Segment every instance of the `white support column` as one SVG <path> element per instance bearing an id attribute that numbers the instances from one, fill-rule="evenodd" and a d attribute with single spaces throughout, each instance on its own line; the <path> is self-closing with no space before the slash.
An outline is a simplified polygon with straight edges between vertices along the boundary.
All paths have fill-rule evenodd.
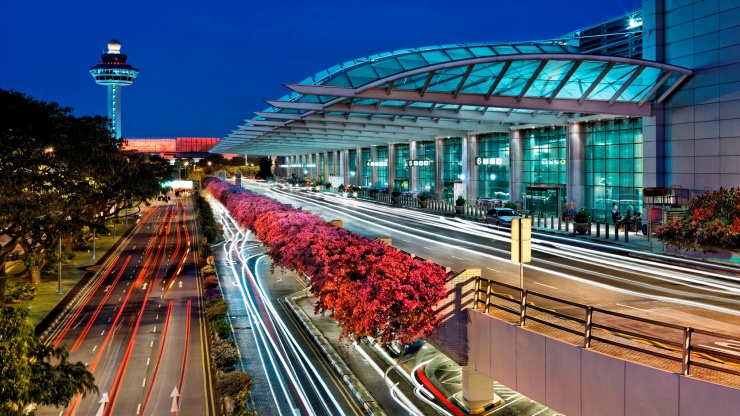
<path id="1" fill-rule="evenodd" d="M 471 202 L 476 201 L 480 198 L 479 188 L 480 190 L 480 185 L 478 167 L 476 163 L 476 158 L 478 154 L 478 136 L 474 134 L 467 135 L 467 157 L 463 159 L 463 172 L 466 176 L 467 186 L 467 198 L 470 204 Z"/>
<path id="2" fill-rule="evenodd" d="M 524 167 L 523 162 L 523 137 L 520 130 L 513 130 L 510 135 L 510 169 L 509 173 L 510 181 L 510 200 L 516 202 L 521 201 L 523 190 L 524 192 L 524 176 L 523 171 Z"/>
<path id="3" fill-rule="evenodd" d="M 369 184 L 373 186 L 376 184 L 377 180 L 377 166 L 371 166 L 371 179 L 370 177 L 371 184 Z M 377 146 L 371 146 L 370 151 L 371 156 L 369 161 L 373 162 L 377 161 Z"/>
<path id="4" fill-rule="evenodd" d="M 494 398 L 494 383 L 492 379 L 480 373 L 471 367 L 469 366 L 462 366 L 462 390 L 463 398 L 468 401 L 492 401 Z"/>
<path id="5" fill-rule="evenodd" d="M 363 149 L 358 147 L 357 149 L 356 147 L 355 162 L 356 170 L 354 182 L 354 185 L 359 186 L 364 186 L 364 180 L 363 175 L 364 167 L 362 164 L 362 155 Z"/>
<path id="6" fill-rule="evenodd" d="M 423 190 L 418 189 L 418 167 L 409 166 L 409 190 L 413 192 L 420 192 Z M 417 141 L 410 141 L 409 144 L 409 160 L 417 160 Z"/>
<path id="7" fill-rule="evenodd" d="M 568 158 L 566 162 L 567 193 L 568 202 L 574 201 L 577 209 L 584 206 L 585 202 L 585 165 L 584 161 L 585 127 L 582 123 L 570 123 L 567 128 L 568 145 L 567 152 Z"/>
<path id="8" fill-rule="evenodd" d="M 349 173 L 349 149 L 344 149 L 339 152 L 340 156 L 340 174 L 343 179 L 343 183 L 346 185 L 352 185 L 351 180 Z"/>
<path id="9" fill-rule="evenodd" d="M 434 185 L 435 192 L 434 199 L 440 200 L 444 198 L 444 190 L 443 186 L 444 182 L 443 171 L 443 166 L 444 139 L 438 137 L 435 141 L 435 161 L 434 165 L 435 175 L 435 187 Z"/>

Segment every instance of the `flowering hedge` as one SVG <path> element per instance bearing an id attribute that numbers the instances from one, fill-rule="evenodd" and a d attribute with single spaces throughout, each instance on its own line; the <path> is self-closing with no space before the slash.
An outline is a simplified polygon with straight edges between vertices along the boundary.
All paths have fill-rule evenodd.
<path id="1" fill-rule="evenodd" d="M 685 215 L 674 219 L 658 231 L 657 236 L 664 243 L 682 249 L 689 249 L 707 251 L 715 251 L 719 248 L 732 249 L 740 249 L 740 189 L 730 188 L 731 189 L 720 188 L 719 190 L 709 191 L 691 201 Z"/>
<path id="2" fill-rule="evenodd" d="M 343 328 L 343 336 L 354 339 L 370 337 L 386 345 L 394 341 L 409 342 L 422 336 L 431 334 L 440 324 L 433 307 L 447 296 L 445 287 L 446 271 L 433 263 L 414 259 L 410 256 L 380 242 L 331 226 L 318 216 L 277 202 L 215 178 L 205 180 L 205 186 L 214 197 L 223 203 L 240 224 L 252 230 L 263 243 L 269 247 L 268 254 L 276 266 L 292 269 L 309 276 L 311 281 L 311 292 L 318 296 L 317 313 L 329 312 Z"/>

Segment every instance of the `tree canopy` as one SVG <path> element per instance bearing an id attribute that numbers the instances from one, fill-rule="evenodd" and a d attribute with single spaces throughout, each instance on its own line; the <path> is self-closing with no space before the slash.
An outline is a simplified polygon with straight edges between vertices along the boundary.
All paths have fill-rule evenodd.
<path id="1" fill-rule="evenodd" d="M 726 249 L 740 249 L 740 189 L 731 188 L 727 189 L 721 187 L 720 189 L 706 192 L 691 201 L 685 215 L 673 218 L 670 223 L 660 229 L 657 234 L 659 239 L 664 243 L 680 249 L 698 250 L 711 252 L 721 248 Z"/>
<path id="2" fill-rule="evenodd" d="M 78 235 L 85 226 L 99 226 L 127 209 L 159 194 L 159 184 L 167 169 L 166 165 L 143 154 L 120 151 L 120 141 L 112 136 L 106 117 L 74 117 L 69 108 L 36 100 L 23 94 L 0 89 L 0 170 L 0 287 L 0 301 L 4 292 L 6 263 L 13 256 L 18 256 L 35 271 L 48 260 L 59 238 Z"/>
<path id="3" fill-rule="evenodd" d="M 0 306 L 0 415 L 23 415 L 25 407 L 31 404 L 50 406 L 66 406 L 76 394 L 98 393 L 93 376 L 82 362 L 72 363 L 68 361 L 68 352 L 62 347 L 56 348 L 42 344 L 33 334 L 33 329 L 27 320 L 28 310 L 5 306 Z"/>

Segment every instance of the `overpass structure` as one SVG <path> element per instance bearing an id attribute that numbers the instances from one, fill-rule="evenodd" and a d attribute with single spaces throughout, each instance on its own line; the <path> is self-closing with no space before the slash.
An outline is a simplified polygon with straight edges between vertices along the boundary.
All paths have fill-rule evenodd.
<path id="1" fill-rule="evenodd" d="M 326 69 L 297 84 L 285 84 L 292 92 L 274 101 L 228 135 L 210 152 L 278 156 L 280 175 L 321 181 L 340 176 L 344 184 L 416 193 L 427 191 L 436 199 L 448 201 L 462 194 L 469 202 L 491 198 L 521 202 L 536 196 L 540 212 L 555 214 L 566 201 L 589 210 L 595 220 L 610 218 L 612 202 L 622 211 L 643 211 L 643 189 L 678 186 L 695 194 L 711 188 L 740 186 L 740 76 L 740 1 L 671 2 L 660 0 L 643 3 L 642 9 L 547 42 L 462 44 L 408 49 L 361 58 Z M 480 356 L 481 349 L 471 348 L 456 359 L 472 371 L 463 373 L 467 396 L 479 394 L 469 389 L 471 377 L 494 377 L 493 371 Z M 527 348 L 524 344 L 550 346 L 550 340 L 534 339 L 511 346 L 534 357 L 555 357 L 557 361 L 574 351 Z M 475 320 L 471 345 L 478 345 L 489 334 Z M 600 365 L 579 352 L 578 365 Z M 528 336 L 506 330 L 497 334 L 524 340 Z M 664 381 L 689 390 L 684 381 Z M 584 411 L 569 408 L 567 414 L 579 414 Z M 714 390 L 703 385 L 694 392 Z"/>

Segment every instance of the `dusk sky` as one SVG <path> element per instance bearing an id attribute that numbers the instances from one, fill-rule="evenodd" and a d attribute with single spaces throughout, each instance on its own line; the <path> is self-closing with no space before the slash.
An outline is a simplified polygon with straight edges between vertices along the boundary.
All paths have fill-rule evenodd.
<path id="1" fill-rule="evenodd" d="M 122 88 L 122 125 L 124 138 L 159 137 L 224 137 L 256 112 L 268 108 L 264 100 L 275 100 L 290 92 L 283 83 L 297 83 L 324 69 L 360 57 L 399 49 L 459 43 L 528 41 L 550 39 L 640 8 L 640 0 L 458 1 L 281 1 L 259 2 L 250 1 L 134 0 L 124 2 L 7 0 L 0 3 L 0 88 L 22 92 L 44 101 L 55 101 L 72 109 L 75 115 L 107 114 L 106 88 L 96 84 L 87 70 L 99 62 L 109 40 L 119 40 L 130 64 L 141 71 L 132 86 Z"/>

